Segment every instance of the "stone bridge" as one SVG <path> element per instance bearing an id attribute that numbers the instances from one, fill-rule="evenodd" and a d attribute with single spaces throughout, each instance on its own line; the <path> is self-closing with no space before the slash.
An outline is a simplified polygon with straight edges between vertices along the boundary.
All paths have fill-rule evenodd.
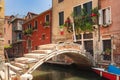
<path id="1" fill-rule="evenodd" d="M 84 67 L 82 66 L 86 67 L 90 67 L 93 66 L 94 63 L 93 58 L 89 53 L 84 52 L 84 50 L 81 45 L 74 43 L 62 43 L 58 44 L 50 44 L 39 46 L 39 49 L 37 50 L 32 51 L 33 55 L 35 53 L 39 54 L 37 53 L 43 53 L 47 55 L 45 55 L 40 59 L 39 60 L 36 64 L 31 67 L 26 73 L 31 73 L 37 68 L 45 62 L 54 57 L 58 55 L 64 54 L 65 55 L 72 59 L 76 65 L 80 66 Z M 28 55 L 30 54 L 25 54 Z"/>
<path id="2" fill-rule="evenodd" d="M 90 54 L 90 53 L 85 52 L 85 51 L 81 45 L 74 43 L 62 43 L 58 44 L 52 44 L 40 45 L 38 49 L 39 50 L 34 50 L 26 54 L 23 55 L 25 56 L 18 58 L 16 58 L 14 62 L 8 63 L 6 63 L 6 66 L 10 66 L 5 68 L 11 68 L 9 69 L 21 75 L 21 77 L 26 77 L 26 74 L 30 75 L 32 72 L 45 62 L 58 55 L 62 55 L 63 54 L 72 59 L 73 60 L 73 64 L 74 63 L 80 67 L 90 67 L 94 66 L 94 62 L 93 58 Z M 9 72 L 8 69 L 4 69 L 6 70 L 5 73 L 7 78 L 8 74 L 7 72 Z M 7 79 L 9 78 L 5 79 L 5 80 L 9 80 Z"/>

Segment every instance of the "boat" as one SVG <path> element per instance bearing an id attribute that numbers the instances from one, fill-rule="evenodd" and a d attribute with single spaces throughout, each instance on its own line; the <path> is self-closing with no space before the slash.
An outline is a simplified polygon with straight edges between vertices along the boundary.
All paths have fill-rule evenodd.
<path id="1" fill-rule="evenodd" d="M 109 80 L 120 80 L 120 68 L 119 68 L 114 65 L 109 65 L 108 68 L 108 70 L 106 70 L 103 68 L 92 68 L 94 72 L 101 76 L 102 77 L 103 77 Z"/>

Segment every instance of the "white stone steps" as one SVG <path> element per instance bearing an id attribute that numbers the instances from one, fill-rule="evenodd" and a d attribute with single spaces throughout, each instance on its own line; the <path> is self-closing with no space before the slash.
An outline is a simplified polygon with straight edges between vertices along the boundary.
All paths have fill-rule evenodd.
<path id="1" fill-rule="evenodd" d="M 9 73 L 10 78 L 17 75 L 16 74 L 14 71 L 10 70 Z M 1 70 L 0 73 L 2 80 L 5 80 L 5 72 Z"/>
<path id="2" fill-rule="evenodd" d="M 46 44 L 45 45 L 41 45 L 37 48 L 39 49 L 44 50 L 54 50 L 57 44 Z"/>
<path id="3" fill-rule="evenodd" d="M 19 67 L 9 64 L 9 66 L 12 71 L 22 73 L 23 71 L 23 69 Z"/>
<path id="4" fill-rule="evenodd" d="M 24 54 L 24 57 L 31 58 L 39 59 L 43 58 L 46 54 L 39 54 L 31 53 L 27 53 L 29 54 Z"/>
<path id="5" fill-rule="evenodd" d="M 16 62 L 12 62 L 11 64 L 17 67 L 19 67 L 23 69 L 27 69 L 29 66 L 26 64 Z"/>
<path id="6" fill-rule="evenodd" d="M 38 61 L 38 59 L 33 58 L 21 57 L 19 58 L 15 58 L 15 62 L 26 64 L 30 63 L 34 63 Z"/>
<path id="7" fill-rule="evenodd" d="M 54 50 L 33 50 L 31 53 L 43 54 L 47 54 L 52 52 Z"/>

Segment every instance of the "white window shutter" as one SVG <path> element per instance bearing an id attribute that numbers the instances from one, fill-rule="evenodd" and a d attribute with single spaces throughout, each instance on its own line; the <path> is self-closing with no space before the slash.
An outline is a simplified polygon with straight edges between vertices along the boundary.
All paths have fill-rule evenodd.
<path id="1" fill-rule="evenodd" d="M 107 8 L 106 11 L 106 24 L 110 24 L 111 23 L 110 16 L 111 16 L 110 13 L 110 8 Z"/>
<path id="2" fill-rule="evenodd" d="M 103 15 L 102 10 L 99 10 L 99 25 L 103 25 Z"/>
<path id="3" fill-rule="evenodd" d="M 109 23 L 111 24 L 112 22 L 112 20 L 111 15 L 112 17 L 111 12 L 111 8 L 109 8 L 110 19 Z"/>

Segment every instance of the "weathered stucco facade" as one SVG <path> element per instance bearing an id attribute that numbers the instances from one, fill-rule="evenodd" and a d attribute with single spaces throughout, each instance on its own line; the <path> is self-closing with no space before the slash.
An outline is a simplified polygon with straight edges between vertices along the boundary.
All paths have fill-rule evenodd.
<path id="1" fill-rule="evenodd" d="M 71 0 L 73 1 L 67 0 L 52 0 L 52 5 L 53 3 L 52 7 L 53 11 L 52 12 L 52 19 L 53 17 L 52 22 L 52 43 L 68 42 L 76 42 L 82 45 L 83 49 L 84 49 L 88 52 L 94 56 L 95 56 L 95 53 L 98 53 L 99 46 L 97 45 L 99 45 L 98 40 L 98 25 L 94 25 L 96 26 L 94 31 L 90 33 L 86 34 L 87 33 L 80 33 L 79 35 L 75 34 L 74 29 L 75 26 L 72 27 L 73 31 L 73 32 L 70 33 L 68 32 L 66 27 L 63 28 L 63 32 L 64 31 L 61 35 L 60 23 L 60 19 L 59 19 L 61 15 L 61 12 L 65 13 L 63 15 L 62 13 L 64 20 L 63 18 L 64 22 L 65 23 L 68 17 L 69 17 L 72 23 L 74 22 L 73 19 L 73 15 L 72 17 L 74 10 L 74 8 L 80 6 L 81 6 L 82 9 L 84 6 L 84 4 L 89 3 L 91 2 L 92 4 L 92 9 L 96 7 L 98 7 L 98 0 Z"/>
<path id="2" fill-rule="evenodd" d="M 4 31 L 3 33 L 4 21 L 4 0 L 0 0 L 0 56 L 1 54 L 3 57 L 4 52 L 4 48 L 3 44 L 4 38 L 3 37 Z"/>
<path id="3" fill-rule="evenodd" d="M 72 14 L 73 12 L 73 8 L 76 6 L 81 5 L 81 6 L 85 3 L 92 1 L 92 7 L 97 7 L 98 5 L 98 0 L 71 0 L 73 1 L 67 0 L 62 0 L 62 2 L 59 2 L 59 0 L 52 0 L 53 2 L 51 3 L 53 4 L 52 7 L 53 11 L 52 15 L 53 13 L 52 17 L 53 17 L 52 21 L 53 25 L 51 26 L 53 26 L 52 31 L 52 39 L 53 43 L 55 43 L 63 41 L 73 41 L 73 33 L 69 33 L 65 30 L 67 29 L 64 29 L 64 35 L 61 35 L 60 33 L 60 29 L 59 26 L 60 28 L 59 23 L 59 12 L 64 11 L 64 23 L 65 21 L 69 16 L 72 22 L 73 22 Z"/>

